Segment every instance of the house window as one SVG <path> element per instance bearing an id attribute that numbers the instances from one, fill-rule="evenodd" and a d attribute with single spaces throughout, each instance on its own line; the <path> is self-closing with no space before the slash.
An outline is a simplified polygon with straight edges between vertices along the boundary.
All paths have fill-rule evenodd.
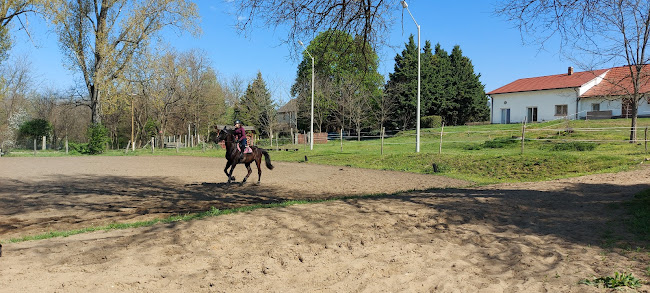
<path id="1" fill-rule="evenodd" d="M 566 105 L 555 105 L 555 116 L 567 116 L 568 110 L 568 105 L 564 104 Z"/>
<path id="2" fill-rule="evenodd" d="M 592 103 L 591 106 L 592 111 L 600 111 L 600 104 L 598 103 Z"/>
<path id="3" fill-rule="evenodd" d="M 537 107 L 528 107 L 527 110 L 527 122 L 537 122 Z"/>

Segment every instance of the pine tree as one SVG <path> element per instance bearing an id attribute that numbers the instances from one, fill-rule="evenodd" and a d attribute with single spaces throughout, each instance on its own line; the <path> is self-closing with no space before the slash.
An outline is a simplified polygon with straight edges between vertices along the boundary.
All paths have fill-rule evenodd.
<path id="1" fill-rule="evenodd" d="M 448 115 L 449 123 L 457 125 L 475 121 L 485 121 L 489 116 L 489 110 L 487 104 L 487 97 L 485 93 L 484 85 L 480 81 L 480 74 L 475 74 L 471 60 L 467 57 L 462 55 L 461 48 L 457 44 L 453 49 L 450 57 L 451 69 L 452 67 L 450 94 L 450 100 L 448 113 L 454 115 Z"/>
<path id="2" fill-rule="evenodd" d="M 421 112 L 423 116 L 437 115 L 442 117 L 444 122 L 449 125 L 457 125 L 472 121 L 485 121 L 489 115 L 484 87 L 479 81 L 480 75 L 474 73 L 474 68 L 469 58 L 463 56 L 459 46 L 455 46 L 450 55 L 438 43 L 432 53 L 431 43 L 426 40 L 421 57 Z M 394 97 L 398 104 L 394 112 L 393 123 L 403 129 L 413 128 L 415 124 L 417 97 L 417 48 L 411 35 L 405 49 L 400 55 L 395 56 L 395 67 L 394 72 L 389 74 L 389 80 L 386 85 L 386 95 Z"/>
<path id="3" fill-rule="evenodd" d="M 405 49 L 395 57 L 395 61 L 394 72 L 389 74 L 389 79 L 386 85 L 385 94 L 391 96 L 397 105 L 393 114 L 392 120 L 397 127 L 403 129 L 411 128 L 415 125 L 417 101 L 417 75 L 418 49 L 416 46 L 413 35 L 409 35 L 409 40 L 405 45 Z"/>
<path id="4" fill-rule="evenodd" d="M 271 99 L 271 95 L 262 77 L 262 73 L 258 71 L 256 78 L 248 86 L 245 93 L 238 106 L 239 111 L 238 116 L 245 125 L 252 125 L 256 127 L 264 137 L 270 134 L 273 120 L 275 116 L 275 107 Z"/>

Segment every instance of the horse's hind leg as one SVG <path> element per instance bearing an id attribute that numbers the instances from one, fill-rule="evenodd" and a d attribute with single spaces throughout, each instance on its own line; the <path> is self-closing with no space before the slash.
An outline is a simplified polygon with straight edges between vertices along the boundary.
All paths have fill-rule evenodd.
<path id="1" fill-rule="evenodd" d="M 252 170 L 250 166 L 250 163 L 245 163 L 246 169 L 247 167 L 248 172 L 244 179 L 243 178 L 242 184 L 246 182 L 248 177 L 249 177 L 252 172 Z"/>

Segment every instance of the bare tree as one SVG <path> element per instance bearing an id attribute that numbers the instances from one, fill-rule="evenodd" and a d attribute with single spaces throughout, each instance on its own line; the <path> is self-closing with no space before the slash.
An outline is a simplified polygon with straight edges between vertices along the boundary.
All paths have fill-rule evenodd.
<path id="1" fill-rule="evenodd" d="M 14 23 L 18 20 L 18 26 L 25 31 L 30 38 L 32 38 L 24 22 L 19 18 L 22 16 L 26 17 L 29 13 L 37 14 L 39 5 L 49 5 L 50 1 L 44 0 L 5 0 L 0 2 L 0 59 L 4 60 L 11 45 L 11 39 L 9 35 L 9 24 Z"/>
<path id="2" fill-rule="evenodd" d="M 16 132 L 21 123 L 28 119 L 31 108 L 29 102 L 29 97 L 33 83 L 32 70 L 31 65 L 26 56 L 20 56 L 13 58 L 4 66 L 0 67 L 0 75 L 3 79 L 0 89 L 0 149 L 4 146 L 12 146 L 15 144 Z"/>
<path id="3" fill-rule="evenodd" d="M 641 0 L 558 0 L 554 1 L 536 0 L 513 0 L 501 2 L 495 12 L 515 23 L 523 34 L 533 36 L 534 41 L 543 47 L 548 41 L 560 39 L 560 51 L 565 52 L 568 58 L 578 63 L 586 64 L 590 67 L 621 61 L 626 62 L 630 86 L 628 95 L 618 97 L 630 101 L 631 121 L 630 141 L 636 141 L 637 113 L 640 100 L 645 97 L 641 89 L 650 81 L 644 71 L 644 65 L 650 61 L 647 50 L 650 37 L 650 2 Z"/>
<path id="4" fill-rule="evenodd" d="M 75 69 L 82 74 L 89 99 L 88 104 L 92 112 L 91 123 L 101 123 L 102 94 L 106 94 L 114 81 L 122 76 L 126 68 L 131 65 L 133 57 L 148 44 L 148 40 L 164 28 L 169 26 L 198 33 L 195 21 L 199 18 L 195 3 L 185 0 L 123 0 L 101 1 L 79 0 L 56 0 L 54 4 L 47 7 L 46 14 L 54 24 L 59 37 L 59 42 L 71 64 L 71 69 Z"/>
<path id="5" fill-rule="evenodd" d="M 235 6 L 238 22 L 237 27 L 242 33 L 248 31 L 253 27 L 256 20 L 260 18 L 264 27 L 278 28 L 285 25 L 289 27 L 287 36 L 281 41 L 287 44 L 295 52 L 299 51 L 298 40 L 311 39 L 318 31 L 336 30 L 345 32 L 353 36 L 360 36 L 365 44 L 375 45 L 386 40 L 383 36 L 387 35 L 394 20 L 391 12 L 402 8 L 398 1 L 374 0 L 362 0 L 358 1 L 340 0 L 243 0 L 230 2 Z"/>

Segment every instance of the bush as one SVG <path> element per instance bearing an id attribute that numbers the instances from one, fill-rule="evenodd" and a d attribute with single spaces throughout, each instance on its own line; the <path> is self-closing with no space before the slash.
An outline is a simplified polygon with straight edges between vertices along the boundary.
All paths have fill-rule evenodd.
<path id="1" fill-rule="evenodd" d="M 88 144 L 86 143 L 79 143 L 69 142 L 69 145 L 68 145 L 71 152 L 74 152 L 82 154 L 89 154 Z"/>
<path id="2" fill-rule="evenodd" d="M 591 151 L 595 149 L 597 145 L 598 144 L 586 142 L 569 142 L 567 143 L 559 143 L 554 145 L 549 149 L 552 151 Z"/>
<path id="3" fill-rule="evenodd" d="M 503 138 L 497 138 L 490 141 L 486 141 L 483 143 L 483 147 L 488 148 L 502 148 L 507 147 L 511 145 L 513 145 L 519 141 L 515 139 Z"/>
<path id="4" fill-rule="evenodd" d="M 89 140 L 88 147 L 88 154 L 94 155 L 95 154 L 99 154 L 103 153 L 106 148 L 106 145 L 109 141 L 107 128 L 100 123 L 91 125 L 88 129 L 87 135 Z"/>
<path id="5" fill-rule="evenodd" d="M 442 117 L 440 116 L 435 115 L 431 116 L 427 116 L 421 117 L 421 127 L 424 128 L 434 128 L 441 127 L 442 123 Z"/>

